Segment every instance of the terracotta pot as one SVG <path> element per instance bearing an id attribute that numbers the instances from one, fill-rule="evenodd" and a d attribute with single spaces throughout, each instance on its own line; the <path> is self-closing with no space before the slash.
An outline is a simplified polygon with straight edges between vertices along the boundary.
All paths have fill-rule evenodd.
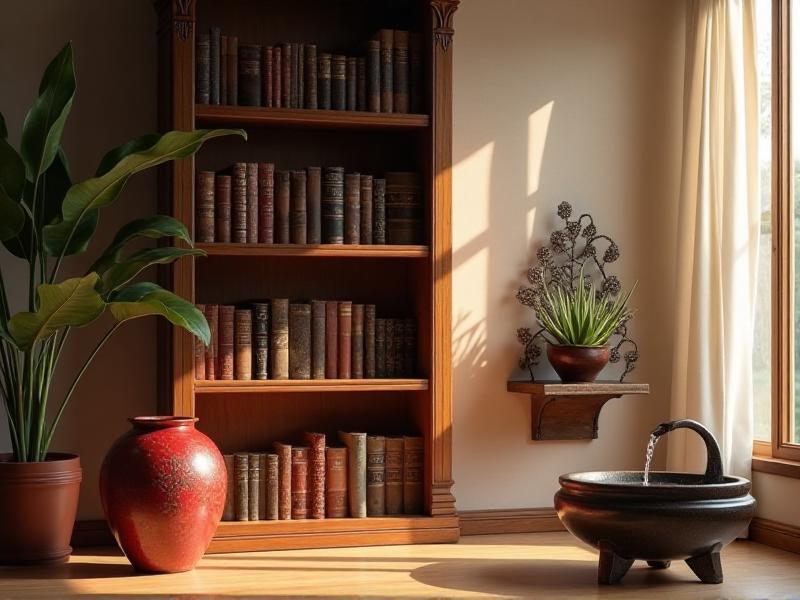
<path id="1" fill-rule="evenodd" d="M 71 553 L 70 540 L 76 515 L 82 474 L 79 457 L 71 454 L 49 453 L 43 462 L 13 462 L 12 454 L 0 454 L 0 564 L 36 564 L 65 562 Z"/>
<path id="2" fill-rule="evenodd" d="M 207 436 L 195 429 L 196 418 L 188 417 L 155 416 L 130 418 L 133 428 L 117 440 L 106 455 L 100 474 L 100 491 L 103 508 L 111 530 L 124 553 L 137 570 L 152 572 L 178 572 L 191 570 L 206 551 L 222 515 L 227 485 L 223 458 L 216 446 Z"/>
<path id="3" fill-rule="evenodd" d="M 547 348 L 548 360 L 563 382 L 593 382 L 608 362 L 610 350 L 608 346 L 592 347 L 552 345 L 548 343 Z"/>

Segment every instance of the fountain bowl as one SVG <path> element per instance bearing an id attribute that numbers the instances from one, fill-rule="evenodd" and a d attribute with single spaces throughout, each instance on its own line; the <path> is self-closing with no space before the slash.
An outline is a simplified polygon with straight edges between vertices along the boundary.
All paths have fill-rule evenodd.
<path id="1" fill-rule="evenodd" d="M 635 560 L 645 560 L 653 568 L 667 568 L 671 560 L 685 560 L 703 583 L 721 583 L 722 569 L 719 554 L 721 548 L 743 533 L 755 513 L 756 500 L 750 495 L 751 482 L 741 477 L 720 476 L 716 482 L 709 482 L 708 475 L 670 472 L 651 472 L 649 485 L 643 485 L 643 471 L 609 471 L 566 474 L 558 478 L 561 488 L 555 495 L 555 507 L 562 523 L 575 537 L 600 550 L 599 583 L 616 583 L 623 577 Z"/>

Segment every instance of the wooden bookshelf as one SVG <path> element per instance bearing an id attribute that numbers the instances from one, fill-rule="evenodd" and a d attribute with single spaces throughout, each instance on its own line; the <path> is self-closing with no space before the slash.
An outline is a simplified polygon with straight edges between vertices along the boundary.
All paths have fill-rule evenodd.
<path id="1" fill-rule="evenodd" d="M 156 0 L 159 17 L 159 114 L 161 130 L 240 126 L 248 132 L 248 141 L 235 138 L 216 139 L 194 157 L 164 167 L 160 181 L 161 208 L 194 229 L 194 170 L 219 170 L 236 161 L 272 161 L 284 168 L 341 165 L 349 172 L 417 171 L 423 176 L 424 240 L 420 246 L 387 246 L 198 244 L 208 256 L 180 262 L 163 271 L 163 285 L 198 303 L 245 303 L 257 298 L 342 299 L 375 304 L 387 316 L 414 316 L 417 321 L 417 378 L 358 380 L 195 381 L 193 377 L 193 338 L 182 330 L 163 325 L 160 331 L 160 409 L 169 413 L 198 416 L 198 427 L 213 439 L 223 452 L 261 450 L 275 441 L 295 442 L 303 431 L 322 431 L 330 436 L 340 429 L 390 435 L 419 435 L 425 438 L 424 515 L 294 521 L 221 522 L 210 552 L 457 541 L 459 530 L 452 488 L 451 309 L 451 100 L 453 16 L 460 0 L 341 0 L 270 0 Z M 327 50 L 350 54 L 381 27 L 421 32 L 425 88 L 422 114 L 198 105 L 194 100 L 195 35 L 213 26 L 238 37 L 241 43 L 277 44 L 286 41 L 313 43 Z"/>

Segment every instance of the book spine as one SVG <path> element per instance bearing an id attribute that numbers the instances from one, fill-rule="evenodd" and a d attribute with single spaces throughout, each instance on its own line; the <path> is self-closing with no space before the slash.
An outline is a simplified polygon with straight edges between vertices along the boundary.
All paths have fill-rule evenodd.
<path id="1" fill-rule="evenodd" d="M 228 175 L 217 174 L 215 177 L 215 241 L 222 243 L 230 243 L 231 239 L 231 177 Z"/>
<path id="2" fill-rule="evenodd" d="M 395 30 L 394 35 L 393 94 L 393 111 L 399 113 L 409 113 L 409 31 Z"/>
<path id="3" fill-rule="evenodd" d="M 239 46 L 238 59 L 239 78 L 238 87 L 238 102 L 240 106 L 261 106 L 262 101 L 261 94 L 262 90 L 261 71 L 262 47 L 258 45 L 243 44 Z"/>
<path id="4" fill-rule="evenodd" d="M 403 456 L 403 505 L 405 514 L 421 514 L 423 509 L 423 466 L 424 440 L 420 437 L 404 437 L 403 445 L 404 449 Z"/>
<path id="5" fill-rule="evenodd" d="M 235 520 L 240 521 L 245 521 L 249 520 L 249 464 L 248 454 L 244 453 L 236 453 L 234 457 L 235 502 Z"/>
<path id="6" fill-rule="evenodd" d="M 288 299 L 271 299 L 272 328 L 270 340 L 270 353 L 272 362 L 271 377 L 273 379 L 280 380 L 289 378 L 289 303 Z"/>
<path id="7" fill-rule="evenodd" d="M 379 179 L 377 178 L 373 180 L 373 244 L 382 245 L 386 243 L 386 224 L 385 203 L 386 183 L 385 179 Z"/>
<path id="8" fill-rule="evenodd" d="M 386 438 L 382 436 L 367 436 L 366 444 L 367 448 L 367 465 L 366 469 L 367 489 L 367 516 L 382 516 L 386 514 L 385 497 L 386 490 L 385 486 L 386 454 Z"/>
<path id="9" fill-rule="evenodd" d="M 386 466 L 385 475 L 385 506 L 387 515 L 403 514 L 403 437 L 386 437 L 386 451 L 385 462 Z"/>
<path id="10" fill-rule="evenodd" d="M 232 106 L 238 105 L 238 56 L 239 52 L 238 43 L 238 37 L 234 36 L 228 36 L 227 44 L 228 50 L 226 63 L 227 77 L 227 99 L 222 102 Z"/>
<path id="11" fill-rule="evenodd" d="M 213 380 L 217 379 L 216 366 L 218 351 L 218 332 L 219 306 L 215 304 L 205 305 L 205 316 L 208 323 L 211 335 L 210 342 L 205 351 L 205 374 L 207 380 Z"/>
<path id="12" fill-rule="evenodd" d="M 302 303 L 294 303 L 289 305 L 289 378 L 295 380 L 307 380 L 311 378 L 311 314 L 310 305 Z"/>
<path id="13" fill-rule="evenodd" d="M 254 303 L 252 308 L 253 318 L 254 373 L 253 378 L 257 380 L 268 380 L 269 352 L 269 303 Z"/>
<path id="14" fill-rule="evenodd" d="M 266 497 L 265 508 L 266 512 L 265 519 L 270 520 L 277 520 L 279 517 L 279 464 L 278 455 L 273 453 L 266 454 L 266 480 L 265 491 Z"/>
<path id="15" fill-rule="evenodd" d="M 282 48 L 276 45 L 273 49 L 273 62 L 272 79 L 273 91 L 272 98 L 274 107 L 279 108 L 283 106 L 282 101 L 282 80 L 283 76 L 282 65 Z"/>
<path id="16" fill-rule="evenodd" d="M 219 27 L 212 27 L 210 31 L 209 53 L 210 53 L 209 75 L 210 87 L 210 104 L 215 105 L 220 105 L 220 85 L 221 31 Z"/>
<path id="17" fill-rule="evenodd" d="M 260 489 L 261 483 L 260 455 L 256 453 L 252 453 L 248 455 L 248 519 L 256 522 L 259 518 Z"/>
<path id="18" fill-rule="evenodd" d="M 374 379 L 376 376 L 375 329 L 376 323 L 376 306 L 373 304 L 367 304 L 364 310 L 364 377 L 368 379 Z"/>
<path id="19" fill-rule="evenodd" d="M 386 198 L 385 202 L 386 222 L 386 240 L 388 244 L 414 244 L 419 243 L 421 227 L 420 179 L 418 173 L 400 172 L 388 172 L 386 176 Z"/>
<path id="20" fill-rule="evenodd" d="M 326 492 L 325 513 L 327 518 L 342 518 L 347 517 L 348 510 L 347 499 L 347 448 L 337 447 L 328 447 L 326 451 Z"/>
<path id="21" fill-rule="evenodd" d="M 357 106 L 357 59 L 354 57 L 347 57 L 346 62 L 346 110 L 351 111 L 355 111 Z"/>
<path id="22" fill-rule="evenodd" d="M 274 205 L 274 243 L 281 244 L 288 244 L 290 241 L 290 180 L 291 175 L 289 171 L 276 171 L 275 176 Z"/>
<path id="23" fill-rule="evenodd" d="M 247 212 L 246 237 L 247 243 L 252 243 L 254 244 L 258 242 L 259 224 L 258 220 L 259 214 L 259 208 L 258 167 L 258 163 L 246 163 L 246 196 Z"/>
<path id="24" fill-rule="evenodd" d="M 393 89 L 394 81 L 393 69 L 394 51 L 394 31 L 390 29 L 382 29 L 379 31 L 380 47 L 381 73 L 380 102 L 381 112 L 388 113 L 393 112 L 393 97 L 394 93 Z"/>
<path id="25" fill-rule="evenodd" d="M 289 445 L 276 442 L 274 446 L 278 460 L 278 518 L 281 520 L 287 520 L 292 518 L 292 465 L 291 446 Z"/>
<path id="26" fill-rule="evenodd" d="M 352 307 L 351 354 L 351 377 L 354 379 L 362 379 L 364 376 L 364 304 L 353 304 Z"/>
<path id="27" fill-rule="evenodd" d="M 266 500 L 267 494 L 266 490 L 267 486 L 267 479 L 268 475 L 267 470 L 267 455 L 264 453 L 258 453 L 259 476 L 258 497 L 258 509 L 257 520 L 266 520 Z"/>
<path id="28" fill-rule="evenodd" d="M 332 89 L 331 79 L 332 69 L 332 56 L 328 53 L 320 53 L 318 59 L 318 109 L 331 109 Z"/>
<path id="29" fill-rule="evenodd" d="M 221 305 L 219 308 L 219 323 L 218 327 L 219 337 L 217 365 L 216 373 L 219 380 L 234 380 L 234 352 L 235 344 L 234 335 L 235 307 L 228 305 Z"/>
<path id="30" fill-rule="evenodd" d="M 396 323 L 395 319 L 386 319 L 385 331 L 385 377 L 390 378 L 394 377 L 396 374 L 394 369 L 396 357 L 395 322 Z"/>
<path id="31" fill-rule="evenodd" d="M 376 378 L 386 378 L 386 319 L 376 318 L 375 327 L 375 362 Z"/>
<path id="32" fill-rule="evenodd" d="M 307 216 L 306 212 L 307 196 L 307 189 L 306 172 L 302 170 L 291 171 L 290 180 L 290 241 L 294 244 L 307 244 Z"/>
<path id="33" fill-rule="evenodd" d="M 247 186 L 246 167 L 245 163 L 234 163 L 231 170 L 231 241 L 234 243 L 247 243 Z"/>
<path id="34" fill-rule="evenodd" d="M 308 519 L 308 470 L 309 448 L 305 447 L 291 447 L 291 518 L 294 520 Z"/>
<path id="35" fill-rule="evenodd" d="M 309 44 L 305 46 L 304 71 L 305 76 L 304 83 L 305 88 L 304 95 L 305 102 L 304 105 L 306 109 L 317 109 L 318 105 L 317 74 L 317 45 Z"/>
<path id="36" fill-rule="evenodd" d="M 351 379 L 351 350 L 352 314 L 352 302 L 348 301 L 340 301 L 338 304 L 338 379 Z"/>
<path id="37" fill-rule="evenodd" d="M 231 521 L 235 520 L 235 488 L 234 465 L 234 455 L 230 454 L 223 455 L 226 471 L 227 485 L 226 496 L 222 518 L 223 521 Z"/>
<path id="38" fill-rule="evenodd" d="M 195 195 L 196 217 L 196 233 L 195 237 L 196 241 L 203 243 L 215 241 L 215 173 L 211 171 L 198 171 L 196 175 Z"/>
<path id="39" fill-rule="evenodd" d="M 309 447 L 308 470 L 308 518 L 313 519 L 321 519 L 325 518 L 325 477 L 326 473 L 325 460 L 325 434 L 317 433 L 306 433 L 305 438 Z"/>
<path id="40" fill-rule="evenodd" d="M 323 172 L 322 193 L 322 242 L 332 244 L 344 244 L 344 169 L 340 167 L 326 167 Z"/>
<path id="41" fill-rule="evenodd" d="M 282 89 L 281 93 L 282 101 L 282 106 L 285 108 L 293 108 L 290 101 L 291 97 L 292 52 L 292 46 L 288 43 L 284 43 L 282 46 L 282 62 L 281 85 Z"/>
<path id="42" fill-rule="evenodd" d="M 229 44 L 227 35 L 221 35 L 220 40 L 220 104 L 227 104 L 228 96 L 228 54 Z"/>
<path id="43" fill-rule="evenodd" d="M 262 50 L 261 78 L 262 90 L 262 105 L 266 107 L 273 107 L 273 47 L 265 46 Z"/>
<path id="44" fill-rule="evenodd" d="M 403 328 L 403 375 L 407 377 L 411 377 L 415 375 L 416 371 L 416 357 L 417 339 L 416 335 L 417 331 L 416 320 L 413 318 L 405 318 Z"/>
<path id="45" fill-rule="evenodd" d="M 348 489 L 349 511 L 350 517 L 357 518 L 363 518 L 367 516 L 366 501 L 366 463 L 366 433 L 352 433 L 340 432 L 340 439 L 348 447 Z"/>
<path id="46" fill-rule="evenodd" d="M 198 104 L 209 104 L 210 98 L 210 36 L 206 33 L 198 33 L 196 41 L 196 77 L 195 102 Z"/>
<path id="47" fill-rule="evenodd" d="M 360 173 L 347 173 L 344 178 L 344 244 L 360 244 Z"/>
<path id="48" fill-rule="evenodd" d="M 338 302 L 334 301 L 327 301 L 325 304 L 326 315 L 325 320 L 325 379 L 336 379 L 338 376 Z"/>
<path id="49" fill-rule="evenodd" d="M 364 57 L 357 57 L 356 74 L 356 109 L 359 111 L 367 111 L 366 79 L 366 61 Z"/>
<path id="50" fill-rule="evenodd" d="M 321 193 L 322 180 L 321 167 L 307 167 L 306 190 L 307 244 L 318 244 L 322 243 L 321 225 Z"/>
<path id="51" fill-rule="evenodd" d="M 373 112 L 380 112 L 381 108 L 381 46 L 379 40 L 375 39 L 367 41 L 366 60 L 366 80 L 367 110 Z"/>
<path id="52" fill-rule="evenodd" d="M 200 381 L 205 380 L 205 344 L 200 338 L 195 336 L 194 339 L 194 379 Z M 197 304 L 196 309 L 205 315 L 205 304 Z"/>
<path id="53" fill-rule="evenodd" d="M 272 244 L 274 240 L 273 234 L 274 220 L 274 163 L 258 163 L 258 243 Z"/>
<path id="54" fill-rule="evenodd" d="M 312 321 L 311 342 L 311 377 L 314 379 L 325 379 L 325 369 L 326 357 L 325 353 L 326 337 L 326 301 L 313 300 L 311 303 L 311 317 Z"/>
<path id="55" fill-rule="evenodd" d="M 331 60 L 331 108 L 335 110 L 346 110 L 346 57 L 342 55 L 332 55 Z"/>
<path id="56" fill-rule="evenodd" d="M 297 72 L 297 108 L 305 108 L 305 44 L 299 43 L 296 47 L 298 53 L 298 57 L 297 61 L 298 65 Z"/>
<path id="57" fill-rule="evenodd" d="M 409 108 L 412 113 L 418 114 L 423 112 L 423 80 L 422 57 L 422 39 L 420 34 L 412 32 L 409 38 Z"/>
<path id="58" fill-rule="evenodd" d="M 393 371 L 396 377 L 404 377 L 404 363 L 405 341 L 405 321 L 402 319 L 394 319 L 394 331 L 395 359 Z"/>
<path id="59" fill-rule="evenodd" d="M 360 180 L 360 244 L 373 244 L 373 179 L 371 175 L 361 175 Z"/>
<path id="60" fill-rule="evenodd" d="M 291 43 L 290 62 L 290 89 L 289 108 L 299 108 L 299 93 L 299 47 L 297 43 Z"/>
<path id="61" fill-rule="evenodd" d="M 252 311 L 249 309 L 235 309 L 234 322 L 235 379 L 240 380 L 250 380 L 252 377 Z"/>

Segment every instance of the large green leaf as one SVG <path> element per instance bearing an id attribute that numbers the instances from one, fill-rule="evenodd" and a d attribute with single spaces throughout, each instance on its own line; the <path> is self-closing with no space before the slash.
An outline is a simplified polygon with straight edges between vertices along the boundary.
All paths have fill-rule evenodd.
<path id="1" fill-rule="evenodd" d="M 172 131 L 160 136 L 152 146 L 143 150 L 137 150 L 126 155 L 117 163 L 102 175 L 87 180 L 72 186 L 65 197 L 62 207 L 62 217 L 60 222 L 46 227 L 45 232 L 46 245 L 50 254 L 60 254 L 65 245 L 76 235 L 75 228 L 91 211 L 99 209 L 113 203 L 120 193 L 130 176 L 149 168 L 169 161 L 188 157 L 199 149 L 206 140 L 227 135 L 240 135 L 246 138 L 244 130 L 220 129 L 218 130 Z M 117 150 L 120 155 L 124 154 L 125 146 L 129 150 L 137 148 L 136 140 Z M 107 166 L 101 163 L 101 168 Z"/>
<path id="2" fill-rule="evenodd" d="M 22 229 L 25 223 L 26 215 L 20 204 L 12 199 L 7 193 L 4 187 L 0 183 L 0 241 L 8 240 L 16 237 Z"/>
<path id="3" fill-rule="evenodd" d="M 118 289 L 130 281 L 148 267 L 158 264 L 168 264 L 180 258 L 187 256 L 201 256 L 206 254 L 203 250 L 171 247 L 162 247 L 158 248 L 150 248 L 139 251 L 109 267 L 102 275 L 102 293 L 106 295 Z"/>
<path id="4" fill-rule="evenodd" d="M 120 146 L 109 151 L 101 160 L 95 174 L 95 177 L 100 177 L 108 172 L 119 162 L 124 158 L 129 155 L 136 152 L 141 152 L 150 148 L 160 139 L 160 134 L 150 133 L 130 140 Z"/>
<path id="5" fill-rule="evenodd" d="M 90 323 L 102 313 L 106 304 L 95 289 L 99 278 L 96 273 L 91 273 L 83 277 L 68 279 L 58 284 L 40 284 L 37 289 L 39 307 L 36 312 L 21 312 L 12 316 L 8 323 L 8 330 L 20 348 L 29 350 L 37 340 L 49 337 L 61 328 L 68 326 L 80 327 Z"/>
<path id="6" fill-rule="evenodd" d="M 5 189 L 8 195 L 16 201 L 20 200 L 25 182 L 25 167 L 21 158 L 17 152 L 9 143 L 6 138 L 7 133 L 5 121 L 0 113 L 0 183 Z"/>
<path id="7" fill-rule="evenodd" d="M 136 238 L 144 238 L 157 239 L 165 237 L 175 237 L 183 240 L 190 244 L 192 243 L 188 230 L 182 222 L 172 217 L 163 215 L 154 216 L 135 220 L 127 224 L 120 229 L 107 249 L 89 269 L 101 275 L 115 263 L 119 262 L 120 255 L 125 245 Z"/>
<path id="8" fill-rule="evenodd" d="M 7 139 L 8 133 L 7 128 L 4 117 L 1 112 L 0 114 L 0 139 L 5 140 Z"/>
<path id="9" fill-rule="evenodd" d="M 112 314 L 117 321 L 123 321 L 135 318 L 152 315 L 160 315 L 166 318 L 172 323 L 187 330 L 202 340 L 205 345 L 210 344 L 210 332 L 208 324 L 203 314 L 189 302 L 170 292 L 161 288 L 155 284 L 147 282 L 141 282 L 124 287 L 113 295 L 109 307 Z"/>
<path id="10" fill-rule="evenodd" d="M 40 84 L 39 95 L 27 115 L 23 125 L 20 147 L 21 155 L 24 162 L 28 179 L 32 181 L 47 170 L 56 156 L 65 124 L 70 111 L 76 87 L 72 48 L 69 42 L 51 62 L 45 71 Z"/>

